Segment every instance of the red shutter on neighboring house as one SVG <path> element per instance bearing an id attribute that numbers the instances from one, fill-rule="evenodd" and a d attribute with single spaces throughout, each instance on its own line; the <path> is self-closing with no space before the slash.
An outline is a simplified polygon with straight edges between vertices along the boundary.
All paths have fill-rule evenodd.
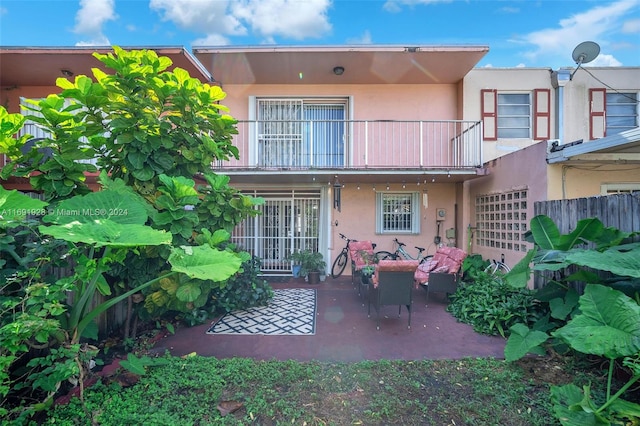
<path id="1" fill-rule="evenodd" d="M 600 88 L 589 89 L 589 113 L 590 123 L 589 136 L 590 140 L 601 138 L 606 136 L 606 89 Z"/>
<path id="2" fill-rule="evenodd" d="M 534 106 L 533 139 L 536 140 L 548 140 L 550 137 L 550 122 L 551 94 L 550 89 L 534 89 Z"/>
<path id="3" fill-rule="evenodd" d="M 481 89 L 481 117 L 483 124 L 483 139 L 486 141 L 493 141 L 497 140 L 497 91 L 494 89 Z"/>

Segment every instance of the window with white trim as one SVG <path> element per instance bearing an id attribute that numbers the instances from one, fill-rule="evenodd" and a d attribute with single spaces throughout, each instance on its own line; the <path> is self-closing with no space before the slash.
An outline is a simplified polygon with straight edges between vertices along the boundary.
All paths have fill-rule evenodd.
<path id="1" fill-rule="evenodd" d="M 640 191 L 640 183 L 602 183 L 601 186 L 601 195 L 606 195 L 624 193 L 629 193 L 637 191 Z"/>
<path id="2" fill-rule="evenodd" d="M 614 92 L 606 94 L 606 135 L 613 135 L 634 128 L 638 126 L 638 94 L 633 92 L 625 93 L 618 93 Z"/>
<path id="3" fill-rule="evenodd" d="M 551 93 L 549 89 L 536 89 L 525 92 L 505 92 L 494 89 L 482 89 L 481 94 L 481 115 L 483 123 L 483 140 L 488 141 L 495 141 L 499 139 L 523 139 L 543 140 L 551 138 Z"/>
<path id="4" fill-rule="evenodd" d="M 531 120 L 531 102 L 529 93 L 498 93 L 497 100 L 497 110 L 498 114 L 497 121 L 497 132 L 498 138 L 530 138 Z"/>
<path id="5" fill-rule="evenodd" d="M 310 98 L 306 99 L 284 98 L 256 98 L 258 158 L 259 164 L 272 167 L 327 167 L 344 166 L 345 156 L 346 120 L 348 100 L 344 98 Z"/>
<path id="6" fill-rule="evenodd" d="M 391 233 L 420 234 L 420 213 L 419 192 L 376 192 L 376 232 L 380 234 Z"/>

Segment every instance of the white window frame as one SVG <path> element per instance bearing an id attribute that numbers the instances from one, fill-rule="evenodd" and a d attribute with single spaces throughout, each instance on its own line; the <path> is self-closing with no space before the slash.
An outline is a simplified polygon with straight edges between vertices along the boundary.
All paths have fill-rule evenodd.
<path id="1" fill-rule="evenodd" d="M 420 192 L 395 191 L 387 192 L 376 192 L 376 234 L 420 234 Z M 385 204 L 394 199 L 400 200 L 404 198 L 410 203 L 409 212 L 385 212 Z M 404 222 L 408 226 L 400 226 L 392 227 L 388 225 L 393 219 L 385 216 L 392 216 L 397 215 L 396 225 Z M 403 221 L 402 216 L 408 216 Z"/>
<path id="2" fill-rule="evenodd" d="M 640 183 L 630 183 L 601 183 L 601 195 L 605 196 L 608 195 L 623 193 L 630 193 L 636 191 L 640 191 Z"/>
<path id="3" fill-rule="evenodd" d="M 638 101 L 640 97 L 638 92 L 631 91 L 629 92 L 606 92 L 606 135 L 613 135 L 639 126 L 639 113 L 638 111 L 639 105 Z M 616 117 L 625 120 L 624 125 L 613 126 L 611 123 Z"/>
<path id="4" fill-rule="evenodd" d="M 533 113 L 532 104 L 532 94 L 529 92 L 508 92 L 498 91 L 497 96 L 497 135 L 498 139 L 532 139 L 532 117 Z M 527 126 L 507 126 L 503 123 L 505 119 L 527 119 Z M 528 98 L 528 103 L 504 102 L 506 97 L 515 97 L 524 96 Z M 523 135 L 513 136 L 505 136 L 504 132 L 510 130 L 515 130 L 522 131 Z M 504 109 L 523 109 L 526 106 L 527 111 L 526 115 L 519 111 L 504 112 Z M 526 134 L 523 133 L 526 129 Z"/>

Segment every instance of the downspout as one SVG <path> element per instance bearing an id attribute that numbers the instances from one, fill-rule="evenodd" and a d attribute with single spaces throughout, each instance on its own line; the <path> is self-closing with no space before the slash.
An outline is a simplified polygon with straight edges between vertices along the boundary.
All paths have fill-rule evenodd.
<path id="1" fill-rule="evenodd" d="M 561 69 L 557 71 L 551 71 L 551 84 L 555 91 L 555 102 L 556 118 L 554 128 L 556 138 L 561 146 L 565 138 L 564 131 L 564 87 L 571 79 L 571 70 L 567 69 Z M 566 178 L 567 166 L 562 166 L 562 199 L 566 199 Z"/>

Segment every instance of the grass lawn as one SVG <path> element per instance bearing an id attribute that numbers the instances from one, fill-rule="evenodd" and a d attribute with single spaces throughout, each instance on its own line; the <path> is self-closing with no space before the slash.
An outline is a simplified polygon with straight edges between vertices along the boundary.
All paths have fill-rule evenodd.
<path id="1" fill-rule="evenodd" d="M 103 425 L 278 425 L 282 424 L 311 425 L 547 425 L 559 424 L 552 415 L 549 386 L 573 382 L 579 386 L 590 382 L 596 393 L 602 391 L 604 375 L 588 366 L 576 367 L 573 359 L 551 358 L 528 358 L 512 364 L 497 359 L 476 359 L 421 361 L 364 361 L 356 363 L 335 363 L 280 361 L 258 361 L 243 358 L 221 359 L 194 356 L 184 358 L 166 357 L 168 364 L 151 368 L 132 386 L 121 386 L 126 380 L 117 375 L 85 390 L 85 409 L 75 397 L 69 404 L 57 406 L 42 423 L 60 425 L 96 424 Z M 221 411 L 235 410 L 224 416 Z"/>

